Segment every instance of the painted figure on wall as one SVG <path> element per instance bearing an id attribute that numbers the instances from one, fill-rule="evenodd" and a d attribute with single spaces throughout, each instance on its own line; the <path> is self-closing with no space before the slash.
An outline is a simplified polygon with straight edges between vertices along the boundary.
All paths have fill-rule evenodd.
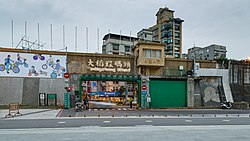
<path id="1" fill-rule="evenodd" d="M 27 53 L 11 52 L 5 53 L 7 52 L 0 52 L 0 77 L 3 76 L 12 76 L 17 77 L 15 76 L 22 77 L 37 77 L 58 78 L 63 78 L 64 73 L 66 72 L 65 61 L 66 60 L 65 56 L 52 55 L 36 54 Z"/>
<path id="2" fill-rule="evenodd" d="M 0 71 L 5 71 L 5 69 L 8 75 L 10 71 L 11 70 L 15 73 L 19 73 L 20 72 L 20 68 L 17 66 L 16 66 L 14 61 L 12 60 L 10 55 L 8 55 L 7 58 L 4 59 L 4 64 L 0 64 Z"/>
<path id="3" fill-rule="evenodd" d="M 46 62 L 46 64 L 50 65 L 48 66 L 53 66 L 54 62 L 53 57 L 52 59 L 52 55 L 51 54 L 49 58 Z"/>
<path id="4" fill-rule="evenodd" d="M 33 73 L 36 77 L 38 74 L 36 70 L 35 71 L 35 66 L 31 66 L 31 69 L 30 67 L 28 75 L 31 76 Z"/>
<path id="5" fill-rule="evenodd" d="M 60 60 L 58 59 L 56 60 L 55 69 L 59 77 L 61 74 L 63 75 L 65 71 L 65 68 L 64 67 L 60 65 Z"/>
<path id="6" fill-rule="evenodd" d="M 6 72 L 9 73 L 9 71 L 12 67 L 12 63 L 10 62 L 14 62 L 11 58 L 11 57 L 9 54 L 6 59 L 5 57 L 5 61 L 4 59 L 5 63 L 4 65 L 5 65 Z"/>
<path id="7" fill-rule="evenodd" d="M 19 53 L 17 55 L 17 61 L 15 63 L 16 66 L 22 65 L 27 68 L 29 66 L 26 61 L 27 61 L 26 58 L 21 57 Z"/>

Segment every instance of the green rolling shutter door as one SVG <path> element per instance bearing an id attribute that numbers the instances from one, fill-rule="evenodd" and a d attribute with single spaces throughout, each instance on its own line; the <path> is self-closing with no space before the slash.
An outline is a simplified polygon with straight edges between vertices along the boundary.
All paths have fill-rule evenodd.
<path id="1" fill-rule="evenodd" d="M 186 107 L 187 105 L 187 84 L 186 80 L 177 80 L 179 81 L 173 80 L 150 80 L 149 84 L 149 88 L 151 99 L 150 108 L 159 108 L 178 107 Z"/>

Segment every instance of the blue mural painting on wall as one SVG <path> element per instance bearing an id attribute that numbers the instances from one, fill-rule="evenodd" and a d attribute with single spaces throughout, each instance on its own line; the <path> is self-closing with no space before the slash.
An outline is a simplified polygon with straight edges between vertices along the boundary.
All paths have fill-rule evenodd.
<path id="1" fill-rule="evenodd" d="M 20 72 L 20 68 L 16 65 L 15 61 L 11 59 L 11 55 L 7 55 L 7 56 L 4 60 L 4 64 L 0 64 L 0 71 L 5 71 L 6 69 L 6 73 L 9 74 L 11 69 L 14 73 L 19 73 Z"/>
<path id="2" fill-rule="evenodd" d="M 63 76 L 66 71 L 66 56 L 56 55 L 37 54 L 25 53 L 4 52 L 0 52 L 0 76 L 7 76 L 28 77 L 36 77 L 57 78 L 63 78 Z"/>

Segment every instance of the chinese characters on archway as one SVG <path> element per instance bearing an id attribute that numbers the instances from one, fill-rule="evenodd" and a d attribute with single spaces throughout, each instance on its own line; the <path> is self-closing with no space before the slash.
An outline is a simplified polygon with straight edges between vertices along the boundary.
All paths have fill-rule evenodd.
<path id="1" fill-rule="evenodd" d="M 130 61 L 113 61 L 107 60 L 109 61 L 99 60 L 95 60 L 89 59 L 87 65 L 88 66 L 87 69 L 91 71 L 102 72 L 126 72 L 126 73 L 131 71 L 131 65 Z"/>

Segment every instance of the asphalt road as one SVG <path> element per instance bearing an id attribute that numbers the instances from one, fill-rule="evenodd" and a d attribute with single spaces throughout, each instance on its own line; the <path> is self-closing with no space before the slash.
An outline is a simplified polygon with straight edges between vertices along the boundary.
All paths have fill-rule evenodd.
<path id="1" fill-rule="evenodd" d="M 110 118 L 103 118 L 99 117 L 101 118 L 66 118 L 44 119 L 6 119 L 0 120 L 0 129 L 16 129 L 39 128 L 58 128 L 81 127 L 117 127 L 140 126 L 192 126 L 213 125 L 250 125 L 250 117 L 228 117 L 201 118 L 170 118 L 166 117 L 158 118 L 117 118 L 118 117 Z"/>
<path id="2" fill-rule="evenodd" d="M 218 115 L 222 116 L 232 115 L 237 116 L 242 114 L 249 115 L 250 115 L 250 110 L 244 110 L 224 109 L 161 109 L 141 110 L 128 110 L 130 109 L 123 110 L 125 109 L 117 110 L 99 110 L 101 109 L 95 110 L 86 110 L 79 112 L 75 112 L 74 109 L 63 109 L 63 111 L 58 115 L 61 117 L 89 117 L 108 116 L 122 117 L 129 116 L 196 116 L 201 117 L 206 116 L 210 117 Z"/>
<path id="3" fill-rule="evenodd" d="M 0 129 L 0 133 L 1 141 L 59 141 L 118 141 L 116 140 L 123 141 L 167 141 L 165 140 L 174 141 L 222 141 L 230 141 L 228 140 L 237 141 L 249 141 L 250 135 L 249 133 L 250 129 L 250 125 L 237 125 L 231 126 L 224 125 L 220 126 L 146 126 L 124 127 L 91 127 L 69 128 L 52 128 L 50 129 L 46 128 L 24 129 Z"/>

